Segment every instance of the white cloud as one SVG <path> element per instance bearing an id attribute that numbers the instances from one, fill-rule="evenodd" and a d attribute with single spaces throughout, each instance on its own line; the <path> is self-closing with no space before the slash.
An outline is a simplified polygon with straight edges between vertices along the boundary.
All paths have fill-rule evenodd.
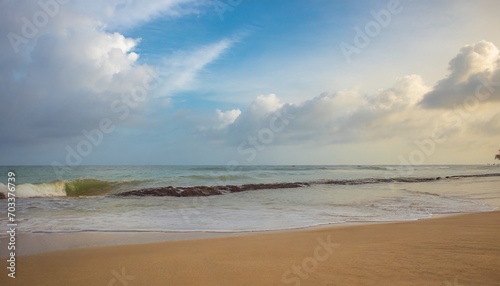
<path id="1" fill-rule="evenodd" d="M 133 26 L 152 19 L 161 15 L 172 17 L 179 17 L 186 14 L 197 13 L 195 6 L 198 5 L 199 0 L 113 0 L 103 1 L 93 0 L 89 1 L 73 0 L 70 4 L 71 8 L 89 15 L 103 23 L 108 28 L 113 29 Z"/>
<path id="2" fill-rule="evenodd" d="M 175 17 L 194 12 L 185 4 L 192 4 L 195 10 L 197 1 L 172 0 L 156 1 L 73 1 L 51 8 L 54 12 L 43 26 L 37 26 L 31 37 L 25 37 L 22 18 L 32 22 L 33 15 L 46 11 L 35 1 L 4 1 L 0 3 L 0 34 L 5 35 L 12 33 L 26 38 L 13 46 L 10 41 L 0 41 L 0 101 L 0 132 L 13 135 L 0 143 L 42 143 L 48 140 L 59 142 L 81 135 L 83 129 L 96 128 L 101 118 L 119 116 L 111 111 L 111 103 L 130 95 L 135 88 L 160 82 L 165 88 L 156 88 L 148 97 L 168 98 L 173 92 L 191 88 L 196 75 L 208 64 L 216 59 L 234 43 L 226 39 L 194 49 L 190 52 L 180 52 L 165 58 L 160 69 L 139 62 L 140 55 L 136 49 L 141 40 L 127 37 L 114 28 L 135 25 L 161 15 Z M 132 109 L 128 120 L 133 120 L 141 108 Z M 166 98 L 161 104 L 168 107 L 171 102 Z"/>
<path id="3" fill-rule="evenodd" d="M 267 95 L 259 95 L 252 103 L 250 107 L 251 111 L 255 113 L 268 113 L 273 112 L 277 110 L 283 106 L 283 105 L 275 94 L 271 94 Z"/>
<path id="4" fill-rule="evenodd" d="M 177 91 L 193 89 L 196 76 L 204 67 L 217 59 L 234 44 L 234 40 L 230 39 L 222 39 L 222 40 L 195 49 L 191 51 L 178 52 L 164 57 L 160 65 L 157 67 L 156 72 L 160 81 L 161 81 L 162 87 L 158 92 L 161 96 L 169 95 Z"/>
<path id="5" fill-rule="evenodd" d="M 450 61 L 449 66 L 449 75 L 437 83 L 433 90 L 426 94 L 421 104 L 427 108 L 454 108 L 468 103 L 466 101 L 475 100 L 479 103 L 483 103 L 500 100 L 500 56 L 498 48 L 492 42 L 481 41 L 475 44 L 466 46 L 462 48 L 457 56 Z M 488 96 L 482 96 L 482 94 L 488 94 Z"/>
<path id="6" fill-rule="evenodd" d="M 409 130 L 409 123 L 421 127 L 429 124 L 430 116 L 425 116 L 425 123 L 412 118 L 421 110 L 415 105 L 429 89 L 418 75 L 411 75 L 397 79 L 392 87 L 373 94 L 365 94 L 356 89 L 340 91 L 332 94 L 325 93 L 298 104 L 284 103 L 274 94 L 257 96 L 253 102 L 246 108 L 239 112 L 237 118 L 230 123 L 222 125 L 226 130 L 214 130 L 209 134 L 209 138 L 217 137 L 226 139 L 228 144 L 238 144 L 250 136 L 257 134 L 263 128 L 267 128 L 276 116 L 284 118 L 289 122 L 285 129 L 275 134 L 275 140 L 281 144 L 329 144 L 362 141 L 406 135 L 416 136 L 415 129 Z"/>
<path id="7" fill-rule="evenodd" d="M 497 98 L 500 87 L 491 85 L 495 80 L 499 79 L 497 51 L 491 43 L 483 42 L 461 50 L 456 60 L 452 61 L 453 72 L 440 82 L 463 82 L 454 84 L 454 92 L 447 95 L 462 97 L 471 94 L 466 90 L 478 85 L 471 85 L 471 79 L 480 74 L 490 81 L 489 87 L 482 85 L 481 94 L 486 100 L 479 102 L 462 101 L 452 109 L 425 108 L 420 102 L 437 90 L 425 83 L 421 76 L 415 74 L 398 78 L 391 87 L 372 93 L 364 93 L 358 89 L 352 89 L 322 94 L 299 103 L 284 103 L 276 95 L 258 96 L 245 108 L 234 122 L 221 129 L 203 130 L 203 135 L 212 142 L 228 144 L 242 156 L 236 159 L 244 161 L 250 152 L 241 153 L 240 150 L 261 152 L 259 163 L 289 158 L 288 163 L 345 163 L 362 162 L 399 164 L 401 159 L 409 160 L 410 155 L 425 148 L 424 164 L 447 163 L 476 163 L 490 160 L 491 155 L 488 150 L 497 150 L 497 143 L 499 139 L 500 117 Z M 285 128 L 269 135 L 270 124 L 275 116 L 287 118 L 288 122 Z M 259 141 L 259 133 L 267 134 L 263 141 Z M 350 150 L 345 154 L 338 150 Z M 368 154 L 376 150 L 377 154 Z"/>
<path id="8" fill-rule="evenodd" d="M 217 118 L 220 123 L 216 128 L 219 129 L 224 128 L 233 123 L 238 117 L 241 113 L 242 112 L 238 109 L 234 109 L 230 110 L 224 112 L 219 109 L 216 110 L 217 116 Z"/>
<path id="9" fill-rule="evenodd" d="M 110 103 L 154 77 L 163 86 L 154 90 L 154 99 L 145 109 L 155 105 L 156 109 L 141 118 L 145 121 L 150 120 L 162 128 L 150 132 L 195 132 L 197 126 L 209 126 L 198 130 L 210 140 L 229 143 L 233 147 L 268 125 L 274 116 L 288 114 L 289 122 L 285 129 L 275 135 L 273 143 L 292 146 L 309 145 L 339 145 L 349 143 L 363 144 L 380 140 L 396 140 L 412 142 L 440 131 L 459 146 L 475 140 L 480 144 L 498 139 L 499 121 L 498 103 L 500 98 L 500 64 L 496 26 L 498 0 L 479 5 L 461 2 L 461 18 L 444 19 L 441 14 L 454 4 L 440 6 L 430 14 L 425 3 L 413 3 L 411 7 L 426 6 L 422 13 L 413 14 L 408 5 L 408 14 L 390 26 L 397 32 L 386 33 L 365 50 L 357 62 L 347 66 L 331 49 L 337 39 L 331 37 L 331 29 L 325 26 L 325 33 L 310 38 L 324 41 L 303 41 L 299 34 L 296 39 L 310 45 L 302 47 L 303 53 L 296 54 L 297 50 L 284 48 L 286 42 L 274 50 L 258 51 L 255 58 L 243 56 L 238 64 L 224 67 L 213 75 L 206 67 L 221 57 L 239 41 L 237 36 L 209 42 L 205 45 L 167 53 L 157 68 L 141 63 L 140 39 L 125 37 L 125 30 L 160 16 L 175 17 L 196 13 L 207 2 L 195 0 L 133 0 L 88 1 L 74 0 L 60 6 L 60 11 L 31 37 L 19 44 L 17 54 L 8 40 L 0 41 L 0 134 L 5 134 L 0 143 L 15 146 L 25 143 L 38 144 L 62 142 L 80 135 L 83 129 L 94 128 L 100 119 L 114 114 L 110 110 Z M 178 91 L 200 90 L 199 73 L 204 75 L 203 87 L 214 101 L 237 102 L 239 108 L 212 110 L 209 115 L 187 108 L 176 112 L 173 116 L 164 111 L 179 101 L 170 98 Z M 42 10 L 36 1 L 0 1 L 0 34 L 16 33 L 22 36 L 23 18 L 31 21 L 34 14 Z M 395 75 L 421 73 L 429 83 L 443 77 L 433 88 L 426 85 L 419 75 L 400 77 L 391 87 L 375 91 L 379 86 L 389 86 Z M 446 61 L 457 53 L 455 47 L 484 38 L 492 39 L 464 47 L 449 63 L 449 76 L 442 76 Z M 478 85 L 482 94 L 490 94 L 477 103 L 465 101 L 471 95 L 475 95 Z M 310 97 L 328 89 L 341 91 Z M 277 92 L 279 97 L 273 94 L 254 96 L 269 91 Z M 476 21 L 486 14 L 488 21 Z M 448 28 L 447 22 L 461 23 Z M 343 89 L 350 86 L 361 86 L 357 89 Z M 249 94 L 255 99 L 249 103 Z M 168 122 L 168 115 L 175 119 Z"/>
<path id="10" fill-rule="evenodd" d="M 398 79 L 392 88 L 386 90 L 382 90 L 377 93 L 376 96 L 371 99 L 371 103 L 377 108 L 390 110 L 396 108 L 403 108 L 415 104 L 421 100 L 423 94 L 427 93 L 430 89 L 423 81 L 423 79 L 418 75 L 410 75 Z"/>
<path id="11" fill-rule="evenodd" d="M 496 106 L 477 106 L 444 113 L 439 110 L 422 108 L 420 104 L 426 94 L 432 90 L 419 75 L 409 75 L 397 79 L 392 87 L 369 94 L 364 93 L 357 89 L 345 90 L 332 93 L 325 93 L 297 104 L 291 103 L 284 103 L 275 95 L 259 96 L 243 110 L 234 122 L 219 130 L 212 130 L 206 134 L 208 138 L 216 138 L 234 146 L 246 141 L 251 136 L 256 138 L 259 131 L 269 127 L 273 118 L 285 116 L 289 121 L 286 128 L 273 134 L 273 145 L 306 146 L 321 146 L 369 142 L 392 141 L 405 142 L 411 147 L 417 142 L 431 138 L 446 138 L 447 143 L 442 144 L 451 150 L 457 148 L 464 148 L 463 144 L 470 144 L 471 138 L 476 138 L 479 145 L 483 144 L 485 136 L 493 136 L 498 128 L 498 119 L 499 113 Z"/>
<path id="12" fill-rule="evenodd" d="M 419 76 L 411 75 L 397 79 L 392 87 L 373 94 L 365 94 L 358 90 L 347 90 L 329 94 L 324 94 L 297 105 L 289 105 L 287 112 L 291 113 L 295 116 L 287 129 L 290 138 L 295 138 L 300 141 L 312 140 L 319 144 L 342 143 L 387 138 L 409 133 L 403 129 L 408 126 L 407 118 L 415 111 L 415 104 L 428 89 Z M 414 120 L 414 124 L 418 124 L 418 120 Z"/>

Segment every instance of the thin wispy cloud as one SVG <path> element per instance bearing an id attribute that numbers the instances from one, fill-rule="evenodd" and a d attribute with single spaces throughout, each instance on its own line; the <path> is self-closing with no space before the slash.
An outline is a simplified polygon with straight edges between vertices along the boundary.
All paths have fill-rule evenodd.
<path id="1" fill-rule="evenodd" d="M 234 44 L 234 41 L 229 39 L 225 39 L 203 46 L 191 51 L 179 51 L 174 54 L 165 56 L 160 65 L 156 66 L 157 77 L 161 82 L 162 87 L 160 90 L 160 95 L 165 96 L 170 95 L 177 91 L 193 89 L 193 84 L 197 74 L 202 71 L 204 67 L 216 60 L 227 50 Z"/>

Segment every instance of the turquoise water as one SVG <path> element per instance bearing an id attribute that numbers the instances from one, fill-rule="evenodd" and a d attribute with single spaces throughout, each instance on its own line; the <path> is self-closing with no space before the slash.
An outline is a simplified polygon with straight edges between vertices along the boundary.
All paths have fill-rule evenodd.
<path id="1" fill-rule="evenodd" d="M 20 232 L 116 231 L 249 231 L 293 228 L 324 224 L 358 221 L 398 221 L 424 218 L 440 213 L 473 212 L 488 211 L 500 206 L 500 177 L 445 178 L 449 176 L 488 174 L 500 173 L 500 168 L 488 166 L 450 166 L 238 166 L 229 168 L 225 166 L 81 166 L 61 171 L 45 166 L 0 167 L 0 191 L 6 193 L 7 171 L 16 172 L 17 215 Z M 306 182 L 311 184 L 302 188 L 257 190 L 206 197 L 116 197 L 115 194 L 148 188 L 172 186 L 176 187 L 287 183 L 285 182 Z M 397 178 L 437 178 L 443 179 L 414 183 L 378 181 L 378 179 Z M 331 185 L 315 184 L 327 180 L 347 180 L 345 184 Z M 2 227 L 6 225 L 6 209 L 1 209 L 0 216 Z M 359 181 L 368 179 L 371 183 L 352 184 Z"/>

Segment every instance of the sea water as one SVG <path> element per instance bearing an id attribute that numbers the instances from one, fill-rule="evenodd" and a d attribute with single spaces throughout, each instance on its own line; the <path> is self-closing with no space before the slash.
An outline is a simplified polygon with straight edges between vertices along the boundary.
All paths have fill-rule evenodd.
<path id="1" fill-rule="evenodd" d="M 500 167 L 469 165 L 448 165 L 444 166 L 210 166 L 82 166 L 66 169 L 62 172 L 49 166 L 0 167 L 0 192 L 7 193 L 7 173 L 12 170 L 16 175 L 16 216 L 19 233 L 98 231 L 108 232 L 139 231 L 212 231 L 217 232 L 275 230 L 348 222 L 406 221 L 427 218 L 435 214 L 491 211 L 500 206 Z M 197 186 L 214 186 L 254 184 L 274 184 L 304 182 L 304 187 L 251 190 L 212 196 L 193 197 L 157 196 L 117 196 L 130 191 L 171 186 L 178 188 Z M 7 208 L 0 208 L 0 220 L 3 229 L 7 224 Z M 327 185 L 328 181 L 340 182 Z M 6 234 L 2 228 L 0 235 Z"/>

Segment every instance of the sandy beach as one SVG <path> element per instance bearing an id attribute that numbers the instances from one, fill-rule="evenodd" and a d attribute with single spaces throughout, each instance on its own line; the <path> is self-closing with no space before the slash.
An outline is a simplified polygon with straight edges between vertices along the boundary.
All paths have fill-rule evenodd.
<path id="1" fill-rule="evenodd" d="M 7 278 L 5 271 L 0 280 L 2 285 L 207 285 L 454 285 L 500 285 L 500 212 L 492 212 L 460 215 L 409 222 L 336 227 L 243 235 L 239 236 L 181 240 L 155 243 L 82 248 L 56 251 L 32 255 L 18 256 L 16 279 Z"/>
<path id="2" fill-rule="evenodd" d="M 500 286 L 500 32 L 500 0 L 452 1 L 372 0 L 368 1 L 136 0 L 89 1 L 75 0 L 0 0 L 0 167 L 0 286 L 279 286 L 397 286 L 401 285 L 436 286 Z"/>

